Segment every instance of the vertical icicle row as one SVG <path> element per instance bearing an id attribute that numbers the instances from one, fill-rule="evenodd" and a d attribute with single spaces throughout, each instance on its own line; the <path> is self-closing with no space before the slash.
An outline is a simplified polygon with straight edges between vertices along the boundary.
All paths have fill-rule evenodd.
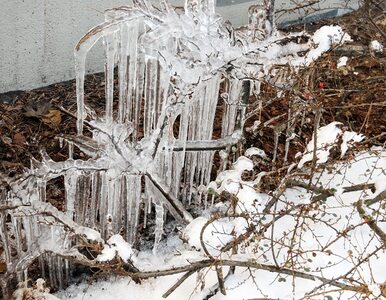
<path id="1" fill-rule="evenodd" d="M 216 110 L 220 80 L 220 74 L 218 74 L 209 80 L 200 84 L 194 96 L 195 103 L 192 107 L 192 112 L 189 121 L 189 133 L 188 140 L 211 140 L 212 138 L 214 121 Z M 200 202 L 203 189 L 195 190 L 195 187 L 201 187 L 207 185 L 210 180 L 210 174 L 214 155 L 214 151 L 201 151 L 197 152 L 192 152 L 187 154 L 185 166 L 186 172 L 186 182 L 188 193 L 184 193 L 189 203 L 194 195 L 198 195 L 196 201 Z"/>

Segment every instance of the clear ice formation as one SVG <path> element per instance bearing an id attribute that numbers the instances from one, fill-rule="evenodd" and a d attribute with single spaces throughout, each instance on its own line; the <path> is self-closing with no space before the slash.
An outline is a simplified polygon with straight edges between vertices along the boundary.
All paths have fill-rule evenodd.
<path id="1" fill-rule="evenodd" d="M 55 163 L 44 151 L 42 161 L 33 160 L 31 169 L 18 180 L 10 182 L 10 190 L 1 197 L 0 223 L 1 258 L 7 269 L 0 277 L 0 282 L 5 298 L 9 281 L 15 276 L 20 283 L 28 278 L 28 266 L 38 258 L 44 276 L 48 278 L 52 287 L 62 287 L 68 280 L 72 265 L 64 258 L 72 254 L 80 255 L 74 247 L 81 239 L 102 243 L 114 234 L 121 233 L 130 244 L 134 243 L 141 213 L 145 216 L 155 208 L 155 252 L 162 237 L 166 211 L 184 226 L 193 219 L 185 208 L 188 204 L 207 205 L 206 185 L 210 182 L 215 153 L 221 149 L 221 157 L 226 156 L 232 146 L 240 141 L 249 95 L 259 95 L 260 81 L 270 79 L 275 65 L 299 65 L 309 63 L 304 55 L 298 57 L 297 53 L 312 48 L 311 41 L 301 44 L 296 41 L 301 37 L 309 37 L 304 33 L 281 35 L 268 20 L 268 9 L 258 5 L 250 9 L 250 24 L 237 30 L 215 13 L 213 0 L 187 0 L 183 10 L 172 7 L 164 0 L 157 9 L 145 0 L 136 0 L 133 7 L 121 7 L 105 11 L 105 22 L 91 29 L 80 41 L 75 49 L 77 93 L 77 136 L 63 137 L 69 146 L 69 160 Z M 84 101 L 84 79 L 87 54 L 98 41 L 102 41 L 105 54 L 105 72 L 106 100 L 104 117 L 87 119 L 91 110 Z M 63 208 L 59 210 L 45 200 L 48 181 L 61 176 L 64 180 L 65 198 Z M 87 160 L 73 159 L 73 145 L 91 157 Z M 221 123 L 221 136 L 213 136 L 215 123 Z M 85 124 L 92 130 L 92 138 L 84 136 Z M 114 99 L 114 88 L 118 89 L 118 99 Z"/>

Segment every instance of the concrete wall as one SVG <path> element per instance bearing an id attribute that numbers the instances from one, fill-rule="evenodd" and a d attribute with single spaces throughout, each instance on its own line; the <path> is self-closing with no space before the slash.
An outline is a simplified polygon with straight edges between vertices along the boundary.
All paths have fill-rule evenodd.
<path id="1" fill-rule="evenodd" d="M 123 0 L 0 0 L 0 92 L 21 89 L 29 89 L 74 78 L 73 48 L 77 42 L 90 28 L 103 21 L 103 11 L 110 7 L 127 3 Z M 94 66 L 92 61 L 88 67 L 91 72 L 101 70 L 100 66 Z"/>
<path id="2" fill-rule="evenodd" d="M 0 93 L 13 90 L 31 89 L 74 78 L 73 48 L 81 37 L 92 27 L 103 21 L 103 11 L 111 7 L 130 4 L 130 0 L 0 0 Z M 224 19 L 230 19 L 235 26 L 247 24 L 247 8 L 258 1 L 242 0 L 218 0 L 218 7 L 217 12 L 223 15 Z M 93 49 L 88 62 L 88 72 L 98 72 L 103 70 L 102 59 L 102 48 Z M 277 0 L 278 8 L 281 8 L 291 1 Z M 329 2 L 330 7 L 344 0 L 321 0 Z M 183 0 L 170 0 L 172 4 L 183 6 Z M 299 14 L 288 16 L 292 20 L 298 18 Z"/>

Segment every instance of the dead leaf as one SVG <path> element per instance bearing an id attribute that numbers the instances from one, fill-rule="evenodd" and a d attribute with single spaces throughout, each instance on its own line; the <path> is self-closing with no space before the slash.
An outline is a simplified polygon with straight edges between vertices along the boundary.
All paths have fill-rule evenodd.
<path id="1" fill-rule="evenodd" d="M 12 139 L 10 137 L 4 136 L 2 137 L 1 138 L 2 142 L 6 145 L 11 145 L 12 143 Z"/>
<path id="2" fill-rule="evenodd" d="M 6 265 L 5 261 L 0 261 L 0 273 L 2 274 L 6 273 L 7 269 L 7 265 Z"/>
<path id="3" fill-rule="evenodd" d="M 379 25 L 386 26 L 386 18 L 384 18 L 382 19 L 375 22 L 378 26 Z"/>
<path id="4" fill-rule="evenodd" d="M 18 146 L 22 146 L 26 143 L 26 139 L 22 133 L 16 133 L 13 137 L 13 144 Z"/>
<path id="5" fill-rule="evenodd" d="M 386 280 L 384 283 L 380 285 L 380 290 L 383 297 L 386 297 Z"/>
<path id="6" fill-rule="evenodd" d="M 48 101 L 40 101 L 34 102 L 36 101 L 31 101 L 25 106 L 24 111 L 25 109 L 24 115 L 28 117 L 35 117 L 39 118 L 48 113 L 51 107 L 51 103 Z"/>
<path id="7" fill-rule="evenodd" d="M 48 113 L 42 116 L 41 119 L 43 122 L 44 123 L 49 126 L 57 127 L 60 125 L 61 121 L 61 114 L 59 110 L 49 110 Z"/>

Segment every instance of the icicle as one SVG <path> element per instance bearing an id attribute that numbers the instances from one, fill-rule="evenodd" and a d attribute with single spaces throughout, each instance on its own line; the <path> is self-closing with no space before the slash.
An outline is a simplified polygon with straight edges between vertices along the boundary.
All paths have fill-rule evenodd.
<path id="1" fill-rule="evenodd" d="M 140 122 L 144 85 L 145 80 L 144 76 L 145 70 L 145 56 L 142 47 L 138 47 L 137 51 L 132 50 L 136 55 L 136 62 L 135 71 L 136 69 L 135 78 L 135 82 L 133 85 L 134 92 L 132 97 L 134 98 L 133 105 L 133 123 L 135 130 L 133 134 L 133 140 L 135 141 L 137 140 L 138 130 Z M 138 23 L 138 28 L 136 28 L 138 36 L 141 32 L 145 30 L 143 23 Z M 141 43 L 141 40 L 137 41 L 137 42 Z M 130 65 L 132 62 L 130 59 Z"/>
<path id="2" fill-rule="evenodd" d="M 145 77 L 144 98 L 145 102 L 144 123 L 144 131 L 145 137 L 150 135 L 155 128 L 156 123 L 156 119 L 155 115 L 159 113 L 157 109 L 157 103 L 159 91 L 158 89 L 159 85 L 158 81 L 159 75 L 159 65 L 157 60 L 158 56 L 155 57 L 151 56 L 146 60 Z M 152 45 L 152 47 L 157 48 L 157 45 Z M 150 52 L 150 50 L 147 51 Z M 149 53 L 146 54 L 149 55 Z"/>
<path id="3" fill-rule="evenodd" d="M 278 142 L 280 133 L 277 128 L 274 128 L 274 142 L 273 157 L 272 162 L 275 163 L 276 161 L 277 156 Z"/>
<path id="4" fill-rule="evenodd" d="M 154 198 L 156 197 L 155 194 L 154 188 L 150 188 L 152 189 L 146 189 L 146 196 L 144 200 L 144 228 L 148 227 L 147 226 L 147 220 L 148 216 L 151 212 L 151 205 Z"/>
<path id="5" fill-rule="evenodd" d="M 37 240 L 34 230 L 33 231 L 34 227 L 31 222 L 33 222 L 32 217 L 23 217 L 22 219 L 24 231 L 25 233 L 25 244 L 27 252 L 30 251 L 34 244 L 35 246 L 37 242 Z"/>
<path id="6" fill-rule="evenodd" d="M 64 268 L 63 263 L 63 259 L 60 257 L 56 257 L 56 263 L 57 277 L 59 288 L 59 289 L 63 289 L 64 287 L 64 283 L 63 272 Z"/>
<path id="7" fill-rule="evenodd" d="M 77 172 L 68 172 L 68 173 L 64 175 L 64 182 L 66 197 L 66 212 L 69 217 L 73 218 L 75 213 L 75 206 L 77 191 L 77 186 L 78 176 Z"/>
<path id="8" fill-rule="evenodd" d="M 41 276 L 42 278 L 46 278 L 46 274 L 45 261 L 43 256 L 40 256 L 38 259 L 41 272 Z"/>
<path id="9" fill-rule="evenodd" d="M 24 274 L 24 281 L 26 285 L 29 279 L 28 276 L 28 266 L 27 266 L 24 271 L 23 274 L 24 272 L 23 276 Z"/>
<path id="10" fill-rule="evenodd" d="M 12 217 L 11 219 L 12 223 L 12 229 L 16 246 L 17 255 L 20 257 L 21 257 L 23 253 L 22 246 L 22 237 L 20 220 L 17 218 Z"/>
<path id="11" fill-rule="evenodd" d="M 138 220 L 140 211 L 141 193 L 141 176 L 133 175 L 126 175 L 126 202 L 127 200 L 126 206 L 127 208 L 126 219 L 127 241 L 130 243 L 134 243 L 135 237 L 137 230 Z"/>
<path id="12" fill-rule="evenodd" d="M 68 153 L 69 159 L 73 159 L 74 147 L 73 143 L 69 141 L 68 142 Z"/>
<path id="13" fill-rule="evenodd" d="M 291 107 L 289 107 L 288 112 L 287 124 L 286 133 L 285 149 L 284 162 L 285 163 L 287 162 L 290 143 L 290 142 L 293 138 L 292 133 L 292 127 L 295 117 L 296 116 L 292 116 Z"/>
<path id="14" fill-rule="evenodd" d="M 163 232 L 164 218 L 164 214 L 165 214 L 163 205 L 158 201 L 154 201 L 156 216 L 155 224 L 155 228 L 154 232 L 155 238 L 153 249 L 153 253 L 155 254 L 157 253 L 157 249 L 161 240 Z"/>
<path id="15" fill-rule="evenodd" d="M 84 80 L 86 69 L 86 60 L 87 54 L 92 47 L 98 42 L 98 40 L 105 36 L 109 33 L 114 32 L 114 30 L 119 30 L 110 24 L 103 24 L 93 28 L 87 33 L 85 37 L 81 39 L 75 48 L 74 54 L 75 58 L 76 87 L 77 101 L 77 129 L 78 135 L 82 135 L 85 115 L 84 112 Z"/>
<path id="16" fill-rule="evenodd" d="M 5 255 L 5 258 L 7 263 L 11 262 L 12 259 L 11 254 L 9 241 L 8 232 L 6 224 L 7 214 L 4 212 L 6 211 L 0 211 L 0 236 L 2 243 Z"/>
<path id="17" fill-rule="evenodd" d="M 65 276 L 65 282 L 69 282 L 70 278 L 70 264 L 68 260 L 64 260 L 65 270 L 64 272 Z"/>
<path id="18" fill-rule="evenodd" d="M 56 282 L 55 283 L 55 278 L 54 273 L 55 275 L 54 267 L 55 267 L 53 263 L 53 257 L 48 255 L 46 255 L 47 265 L 49 277 L 50 284 L 51 286 L 55 286 Z"/>
<path id="19" fill-rule="evenodd" d="M 90 188 L 91 182 L 91 178 L 87 175 L 83 174 L 79 176 L 78 181 L 78 196 L 76 208 L 77 213 L 75 221 L 80 224 L 82 224 L 86 226 L 90 226 L 90 220 L 89 222 L 90 217 L 91 197 Z"/>
<path id="20" fill-rule="evenodd" d="M 77 131 L 78 135 L 82 135 L 83 131 L 84 115 L 84 83 L 85 69 L 87 50 L 85 51 L 75 51 L 75 66 L 76 78 L 76 82 L 77 90 L 76 88 L 77 100 Z"/>
<path id="21" fill-rule="evenodd" d="M 107 200 L 108 186 L 106 172 L 102 171 L 101 173 L 100 171 L 100 198 L 99 202 L 100 204 L 99 211 L 99 215 L 101 234 L 104 239 L 108 236 L 107 233 L 107 220 L 108 208 L 107 204 L 108 198 Z"/>
<path id="22" fill-rule="evenodd" d="M 128 74 L 127 97 L 127 110 L 126 112 L 127 116 L 127 120 L 134 121 L 133 111 L 135 108 L 134 101 L 135 103 L 135 91 L 137 87 L 137 56 L 138 26 L 138 21 L 133 21 L 133 24 L 129 26 L 128 32 L 128 36 L 133 38 L 130 38 L 130 45 L 128 48 L 128 54 L 129 58 L 128 67 Z"/>
<path id="23" fill-rule="evenodd" d="M 92 228 L 96 228 L 98 223 L 97 219 L 98 213 L 100 207 L 101 197 L 100 198 L 101 192 L 100 172 L 93 172 L 91 176 L 91 187 L 90 202 L 90 206 L 88 210 L 88 215 L 87 224 Z"/>
<path id="24" fill-rule="evenodd" d="M 129 43 L 128 28 L 126 24 L 121 24 L 119 34 L 119 62 L 118 66 L 119 78 L 119 104 L 118 119 L 119 123 L 123 123 L 126 115 L 127 93 L 127 88 L 128 82 L 127 78 L 129 49 L 128 44 Z"/>
<path id="25" fill-rule="evenodd" d="M 117 41 L 116 36 L 116 32 L 112 32 L 104 36 L 103 41 L 105 52 L 105 72 L 106 102 L 106 113 L 105 118 L 108 125 L 112 123 L 113 119 L 113 104 L 114 82 L 114 69 L 115 65 L 116 43 Z"/>
<path id="26" fill-rule="evenodd" d="M 38 179 L 37 182 L 38 193 L 39 197 L 39 201 L 46 202 L 46 181 L 41 179 Z"/>

